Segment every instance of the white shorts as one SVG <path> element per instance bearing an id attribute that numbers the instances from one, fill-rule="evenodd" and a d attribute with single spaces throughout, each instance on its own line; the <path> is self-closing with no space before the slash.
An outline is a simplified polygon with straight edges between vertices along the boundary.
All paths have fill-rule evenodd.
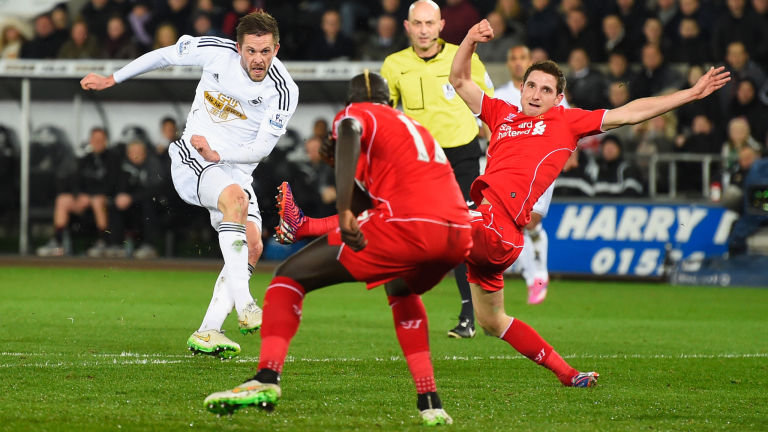
<path id="1" fill-rule="evenodd" d="M 168 149 L 171 160 L 171 171 L 174 187 L 181 198 L 187 203 L 208 209 L 212 226 L 216 230 L 222 221 L 223 215 L 218 209 L 218 198 L 224 189 L 233 184 L 239 184 L 247 195 L 249 201 L 247 221 L 255 223 L 260 232 L 262 221 L 255 193 L 250 182 L 244 183 L 238 183 L 235 179 L 234 172 L 236 168 L 228 164 L 207 162 L 196 151 L 182 139 L 170 143 Z"/>
<path id="2" fill-rule="evenodd" d="M 554 181 L 543 194 L 539 198 L 532 208 L 532 211 L 535 212 L 543 217 L 546 217 L 552 199 L 554 187 Z"/>

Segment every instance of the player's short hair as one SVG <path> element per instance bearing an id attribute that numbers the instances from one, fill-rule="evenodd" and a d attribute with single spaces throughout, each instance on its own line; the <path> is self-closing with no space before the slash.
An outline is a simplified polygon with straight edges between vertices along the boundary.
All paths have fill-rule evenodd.
<path id="1" fill-rule="evenodd" d="M 349 84 L 348 91 L 347 104 L 357 102 L 373 102 L 377 103 L 390 104 L 390 97 L 389 88 L 386 80 L 379 74 L 370 72 L 366 69 L 364 73 L 356 76 L 351 79 Z"/>
<path id="2" fill-rule="evenodd" d="M 260 36 L 270 34 L 273 36 L 275 45 L 279 44 L 279 31 L 277 21 L 268 13 L 262 10 L 257 10 L 241 18 L 236 29 L 238 43 L 242 44 L 245 35 L 251 35 Z"/>
<path id="3" fill-rule="evenodd" d="M 528 68 L 523 77 L 523 83 L 526 82 L 528 77 L 531 72 L 537 70 L 555 77 L 557 83 L 556 88 L 557 94 L 560 94 L 564 92 L 566 85 L 566 80 L 562 71 L 556 63 L 550 60 L 547 60 L 535 63 Z"/>

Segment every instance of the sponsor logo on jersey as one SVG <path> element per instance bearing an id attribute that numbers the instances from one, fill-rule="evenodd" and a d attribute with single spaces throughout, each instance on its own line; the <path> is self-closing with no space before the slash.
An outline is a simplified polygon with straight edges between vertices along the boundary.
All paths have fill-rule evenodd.
<path id="1" fill-rule="evenodd" d="M 190 40 L 185 40 L 177 45 L 177 52 L 179 56 L 183 56 L 189 53 L 189 48 L 192 41 Z"/>
<path id="2" fill-rule="evenodd" d="M 238 119 L 243 120 L 247 120 L 247 116 L 242 111 L 239 100 L 235 99 L 220 92 L 210 91 L 204 91 L 204 99 L 207 110 L 213 121 L 217 123 L 221 122 L 225 122 Z"/>
<path id="3" fill-rule="evenodd" d="M 535 123 L 531 121 L 522 122 L 517 125 L 517 130 L 513 130 L 512 126 L 505 124 L 499 125 L 497 140 L 507 137 L 514 137 L 522 135 L 543 135 L 547 125 L 541 120 Z"/>
<path id="4" fill-rule="evenodd" d="M 286 116 L 284 114 L 280 113 L 276 113 L 274 114 L 273 114 L 269 121 L 270 125 L 276 129 L 281 129 L 284 127 L 285 121 Z"/>
<path id="5" fill-rule="evenodd" d="M 444 97 L 448 100 L 450 100 L 454 98 L 456 94 L 455 90 L 451 84 L 447 83 L 442 86 L 443 94 L 444 92 Z"/>
<path id="6" fill-rule="evenodd" d="M 219 82 L 219 74 L 217 73 L 213 73 L 213 77 L 216 82 Z"/>
<path id="7" fill-rule="evenodd" d="M 262 103 L 263 99 L 260 95 L 258 98 L 252 99 L 248 101 L 249 105 L 254 106 L 256 106 Z"/>

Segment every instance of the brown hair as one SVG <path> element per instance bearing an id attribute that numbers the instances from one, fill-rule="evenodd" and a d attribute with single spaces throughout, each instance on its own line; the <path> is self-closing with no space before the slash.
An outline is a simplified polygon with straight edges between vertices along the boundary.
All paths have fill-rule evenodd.
<path id="1" fill-rule="evenodd" d="M 238 43 L 242 44 L 245 35 L 251 35 L 260 36 L 268 34 L 272 35 L 276 46 L 279 42 L 279 33 L 277 21 L 268 13 L 262 10 L 257 10 L 242 17 L 236 29 L 237 39 Z"/>
<path id="2" fill-rule="evenodd" d="M 566 80 L 562 71 L 556 63 L 550 60 L 535 63 L 528 68 L 523 77 L 523 83 L 525 83 L 530 73 L 536 70 L 541 71 L 554 77 L 557 82 L 556 90 L 558 95 L 564 92 L 566 85 Z"/>

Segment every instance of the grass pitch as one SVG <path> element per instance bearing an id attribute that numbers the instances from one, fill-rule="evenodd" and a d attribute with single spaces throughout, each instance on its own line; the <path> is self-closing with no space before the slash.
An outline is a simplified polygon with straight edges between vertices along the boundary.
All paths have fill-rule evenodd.
<path id="1" fill-rule="evenodd" d="M 210 393 L 233 387 L 255 373 L 260 341 L 258 335 L 240 336 L 235 317 L 229 316 L 224 329 L 244 347 L 240 358 L 228 361 L 188 354 L 184 341 L 199 325 L 209 300 L 216 273 L 98 269 L 52 269 L 0 267 L 0 376 L 5 387 L 0 394 L 0 430 L 96 430 L 256 430 L 260 431 L 353 430 L 420 430 L 414 388 L 396 340 L 383 289 L 368 291 L 360 284 L 341 285 L 309 294 L 305 300 L 302 326 L 293 342 L 283 376 L 283 398 L 272 414 L 245 408 L 230 416 L 218 417 L 205 411 L 202 400 Z M 564 431 L 681 430 L 768 430 L 768 290 L 700 287 L 672 287 L 664 284 L 552 281 L 548 299 L 539 306 L 526 306 L 524 284 L 518 279 L 507 280 L 507 311 L 535 327 L 576 369 L 600 371 L 599 386 L 591 389 L 563 388 L 549 371 L 530 362 L 500 340 L 479 334 L 472 340 L 449 340 L 444 333 L 456 323 L 459 304 L 454 282 L 450 278 L 425 295 L 438 388 L 445 407 L 456 423 L 448 429 L 475 431 L 508 430 Z M 270 275 L 253 275 L 251 292 L 261 300 Z"/>

